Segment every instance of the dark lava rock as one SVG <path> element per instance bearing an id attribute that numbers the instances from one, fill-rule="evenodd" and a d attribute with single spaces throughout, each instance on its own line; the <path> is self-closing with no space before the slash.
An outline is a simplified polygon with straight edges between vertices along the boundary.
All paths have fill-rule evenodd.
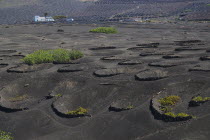
<path id="1" fill-rule="evenodd" d="M 150 109 L 152 113 L 155 117 L 155 118 L 160 119 L 167 122 L 182 121 L 186 121 L 193 118 L 191 117 L 193 116 L 181 117 L 174 117 L 166 115 L 164 113 L 160 108 L 161 105 L 158 100 L 160 99 L 159 95 L 157 95 L 153 97 L 150 102 Z M 159 94 L 161 94 L 160 92 Z"/>
<path id="2" fill-rule="evenodd" d="M 178 63 L 167 61 L 163 61 L 159 62 L 155 62 L 147 64 L 150 66 L 161 67 L 168 68 L 166 67 L 171 67 L 179 65 Z"/>
<path id="3" fill-rule="evenodd" d="M 131 103 L 127 103 L 126 101 L 120 100 L 115 102 L 114 102 L 110 105 L 109 110 L 109 111 L 113 111 L 117 112 L 133 109 L 134 108 L 132 104 L 131 106 Z"/>
<path id="4" fill-rule="evenodd" d="M 28 110 L 28 108 L 18 108 L 4 107 L 3 104 L 2 106 L 0 102 L 0 109 L 2 112 L 11 113 L 21 111 Z"/>
<path id="5" fill-rule="evenodd" d="M 21 44 L 17 43 L 13 43 L 15 42 L 11 43 L 7 43 L 4 45 L 9 46 L 17 46 Z"/>
<path id="6" fill-rule="evenodd" d="M 144 63 L 143 62 L 139 60 L 129 60 L 127 61 L 119 62 L 118 65 L 136 65 Z"/>
<path id="7" fill-rule="evenodd" d="M 0 57 L 2 57 L 6 59 L 21 59 L 25 57 L 25 55 L 22 55 L 16 54 L 14 55 L 0 55 Z"/>
<path id="8" fill-rule="evenodd" d="M 66 113 L 68 112 L 64 112 L 60 111 L 60 108 L 59 107 L 54 105 L 53 103 L 51 106 L 54 112 L 59 116 L 65 118 L 72 118 L 81 117 L 85 117 L 86 116 L 91 117 L 91 115 L 89 114 L 81 114 L 71 115 Z"/>
<path id="9" fill-rule="evenodd" d="M 112 49 L 116 49 L 116 47 L 112 46 L 108 46 L 106 47 L 102 47 L 90 48 L 90 50 L 103 50 Z"/>
<path id="10" fill-rule="evenodd" d="M 9 58 L 12 59 L 18 59 L 19 60 L 24 58 L 26 56 L 22 55 L 16 54 L 18 55 L 13 55 Z"/>
<path id="11" fill-rule="evenodd" d="M 76 110 L 79 106 L 76 106 L 72 104 L 71 99 L 70 100 L 68 96 L 63 97 L 65 96 L 62 97 L 58 99 L 54 102 L 53 102 L 51 106 L 53 110 L 58 116 L 66 118 L 84 117 L 86 116 L 91 117 L 91 115 L 87 113 L 85 114 L 74 114 L 76 115 L 68 114 L 69 110 L 70 111 Z"/>
<path id="12" fill-rule="evenodd" d="M 189 107 L 191 107 L 200 106 L 200 105 L 205 103 L 209 101 L 210 100 L 204 101 L 195 101 L 191 100 L 189 103 Z"/>
<path id="13" fill-rule="evenodd" d="M 126 60 L 126 59 L 121 57 L 115 56 L 107 56 L 109 57 L 104 57 L 100 59 L 103 60 L 108 60 L 112 61 L 119 60 Z"/>
<path id="14" fill-rule="evenodd" d="M 37 103 L 37 99 L 33 97 L 28 94 L 27 95 L 27 91 L 26 87 L 20 85 L 15 83 L 8 85 L 1 90 L 0 93 L 0 109 L 1 111 L 10 113 L 11 112 L 15 112 L 19 111 L 26 110 L 31 106 L 32 106 Z"/>
<path id="15" fill-rule="evenodd" d="M 194 110 L 190 110 L 188 104 L 191 97 L 201 91 L 201 89 L 206 89 L 204 90 L 205 92 L 207 87 L 208 89 L 208 85 L 205 85 L 203 81 L 196 80 L 194 81 L 184 81 L 180 82 L 180 81 L 173 82 L 170 84 L 165 84 L 163 89 L 160 91 L 155 92 L 158 93 L 151 98 L 150 103 L 150 109 L 155 119 L 162 120 L 167 122 L 180 121 L 185 121 L 193 118 L 193 114 L 194 115 L 198 116 L 198 114 L 195 114 Z M 161 105 L 161 104 L 159 100 L 166 97 L 173 96 L 175 96 L 173 95 L 178 96 L 181 98 L 173 105 L 165 105 L 167 106 Z M 190 114 L 185 116 L 184 114 L 182 115 L 176 116 L 180 113 L 183 113 Z M 169 114 L 167 115 L 168 114 L 164 114 L 168 112 Z M 170 111 L 171 112 L 171 116 L 170 113 Z"/>
<path id="16" fill-rule="evenodd" d="M 176 45 L 183 46 L 191 45 L 195 44 L 200 45 L 198 44 L 202 45 L 204 45 L 200 43 L 203 41 L 199 40 L 187 40 L 185 41 L 174 41 Z"/>
<path id="17" fill-rule="evenodd" d="M 125 73 L 125 69 L 123 68 L 114 68 L 116 69 L 113 68 L 111 69 L 103 69 L 95 71 L 94 74 L 95 75 L 99 77 L 108 77 L 121 74 Z"/>
<path id="18" fill-rule="evenodd" d="M 54 86 L 52 90 L 48 92 L 50 93 L 48 95 L 51 97 L 58 97 L 62 96 L 66 93 L 69 93 L 69 91 L 74 92 L 81 89 L 81 87 L 85 86 L 84 85 L 84 82 L 82 81 L 79 82 L 68 79 L 68 80 L 61 81 Z"/>
<path id="19" fill-rule="evenodd" d="M 78 61 L 74 61 L 64 62 L 58 62 L 54 61 L 53 64 L 79 64 L 79 62 Z"/>
<path id="20" fill-rule="evenodd" d="M 141 47 L 131 47 L 133 48 L 129 48 L 126 50 L 131 50 L 135 51 L 139 50 L 143 50 L 143 48 Z"/>
<path id="21" fill-rule="evenodd" d="M 114 83 L 110 83 L 106 82 L 108 83 L 100 83 L 100 85 L 104 85 L 106 86 L 113 85 L 117 85 Z"/>
<path id="22" fill-rule="evenodd" d="M 189 71 L 197 71 L 210 72 L 210 65 L 206 64 L 201 64 L 197 65 L 189 69 Z"/>
<path id="23" fill-rule="evenodd" d="M 0 50 L 0 54 L 8 54 L 18 52 L 15 50 Z"/>
<path id="24" fill-rule="evenodd" d="M 0 68 L 3 68 L 8 66 L 10 64 L 6 63 L 0 63 Z"/>
<path id="25" fill-rule="evenodd" d="M 205 61 L 206 60 L 210 60 L 210 56 L 203 56 L 199 58 L 201 59 L 199 60 Z"/>
<path id="26" fill-rule="evenodd" d="M 54 65 L 50 64 L 44 64 L 30 65 L 23 64 L 16 66 L 8 69 L 7 72 L 12 73 L 24 73 L 33 72 L 45 69 L 48 69 L 52 67 Z"/>
<path id="27" fill-rule="evenodd" d="M 135 75 L 135 79 L 141 81 L 152 81 L 162 79 L 168 77 L 168 75 L 166 71 L 156 70 L 146 70 L 148 71 L 144 71 L 139 73 Z"/>
<path id="28" fill-rule="evenodd" d="M 135 46 L 141 46 L 143 48 L 156 48 L 161 44 L 159 43 L 150 43 L 146 44 L 138 44 Z"/>
<path id="29" fill-rule="evenodd" d="M 25 55 L 17 54 L 13 55 L 12 56 L 12 57 L 16 57 L 23 58 L 25 57 Z"/>
<path id="30" fill-rule="evenodd" d="M 10 55 L 0 55 L 0 57 L 9 58 L 13 56 Z"/>
<path id="31" fill-rule="evenodd" d="M 173 55 L 173 53 L 167 52 L 148 52 L 144 53 L 141 53 L 140 56 L 147 56 L 160 55 Z"/>
<path id="32" fill-rule="evenodd" d="M 68 65 L 70 66 L 65 66 L 61 68 L 58 69 L 58 72 L 73 72 L 84 71 L 82 70 L 87 69 L 85 66 L 81 65 Z"/>
<path id="33" fill-rule="evenodd" d="M 125 74 L 126 72 L 126 74 L 130 73 L 134 73 L 139 71 L 139 68 L 132 68 L 124 67 L 122 68 L 117 68 L 103 69 L 95 71 L 94 74 L 95 75 L 98 77 L 108 77 L 121 74 Z"/>
<path id="34" fill-rule="evenodd" d="M 182 58 L 182 56 L 178 55 L 166 55 L 162 57 L 165 59 L 169 59 Z"/>
<path id="35" fill-rule="evenodd" d="M 8 112 L 7 113 L 20 111 L 27 110 L 28 108 L 27 106 L 33 102 L 34 100 L 27 101 L 26 97 L 25 99 L 17 99 L 20 97 L 12 97 L 14 98 L 10 97 L 10 98 L 1 97 L 0 104 L 0 110 L 4 112 Z"/>
<path id="36" fill-rule="evenodd" d="M 62 29 L 58 29 L 57 32 L 64 32 L 64 30 Z"/>
<path id="37" fill-rule="evenodd" d="M 185 60 L 181 61 L 181 60 L 174 61 L 170 60 L 169 62 L 169 60 L 167 61 L 153 62 L 148 64 L 149 66 L 162 67 L 164 68 L 176 66 L 178 65 L 191 64 L 197 63 L 198 62 L 194 61 L 190 60 L 192 61 L 188 60 L 189 61 Z"/>
<path id="38" fill-rule="evenodd" d="M 188 46 L 186 47 L 180 47 L 175 49 L 175 51 L 192 51 L 205 50 L 207 48 L 205 47 L 194 47 Z"/>
<path id="39" fill-rule="evenodd" d="M 129 48 L 126 50 L 135 50 L 133 51 L 138 50 L 142 50 L 144 48 L 157 48 L 159 45 L 159 43 L 151 43 L 147 44 L 139 44 L 135 45 L 139 47 L 136 47 Z"/>

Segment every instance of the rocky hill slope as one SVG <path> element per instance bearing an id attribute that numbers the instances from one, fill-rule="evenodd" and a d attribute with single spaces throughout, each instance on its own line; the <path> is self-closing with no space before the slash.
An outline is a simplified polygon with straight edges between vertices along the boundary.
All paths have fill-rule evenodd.
<path id="1" fill-rule="evenodd" d="M 90 0 L 61 0 L 57 1 L 51 0 L 32 0 L 34 1 L 26 0 L 0 0 L 0 23 L 3 24 L 23 23 L 32 21 L 35 15 L 43 15 L 46 11 L 50 15 L 64 15 L 75 18 L 78 21 L 90 21 L 95 22 L 101 20 L 114 19 L 118 20 L 126 17 L 130 17 L 134 18 L 136 17 L 151 18 L 151 17 L 156 18 L 164 17 L 165 18 L 173 17 L 173 19 L 192 20 L 210 20 L 209 14 L 210 10 L 210 6 L 208 4 L 208 0 L 196 0 L 198 1 L 190 0 L 152 0 L 148 1 L 142 0 L 131 1 L 125 0 Z"/>

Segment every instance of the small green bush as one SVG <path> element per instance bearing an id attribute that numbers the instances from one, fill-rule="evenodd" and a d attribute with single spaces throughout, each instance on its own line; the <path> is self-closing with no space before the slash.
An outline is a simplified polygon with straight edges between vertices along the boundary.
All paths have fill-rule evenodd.
<path id="1" fill-rule="evenodd" d="M 173 96 L 164 97 L 166 98 L 161 98 L 159 101 L 162 107 L 163 106 L 170 106 L 175 105 L 179 100 L 180 102 L 180 98 L 181 97 L 177 96 L 171 95 Z"/>
<path id="2" fill-rule="evenodd" d="M 169 112 L 173 110 L 171 107 L 165 106 L 163 107 L 161 107 L 161 111 L 165 112 Z"/>
<path id="3" fill-rule="evenodd" d="M 205 101 L 209 101 L 210 99 L 210 97 L 204 97 L 203 100 Z"/>
<path id="4" fill-rule="evenodd" d="M 116 29 L 112 27 L 97 27 L 99 28 L 91 29 L 90 32 L 99 33 L 113 34 L 118 32 L 117 29 Z"/>
<path id="5" fill-rule="evenodd" d="M 179 113 L 175 116 L 180 117 L 186 117 L 191 116 L 185 113 Z"/>
<path id="6" fill-rule="evenodd" d="M 88 110 L 84 108 L 80 107 L 79 108 L 73 111 L 70 111 L 65 114 L 72 115 L 84 115 L 88 113 Z"/>
<path id="7" fill-rule="evenodd" d="M 28 95 L 24 94 L 25 95 L 21 95 L 14 97 L 10 98 L 9 101 L 12 102 L 22 101 L 28 98 Z"/>
<path id="8" fill-rule="evenodd" d="M 177 116 L 175 114 L 171 112 L 166 112 L 168 113 L 164 113 L 165 115 L 170 116 L 175 118 Z"/>
<path id="9" fill-rule="evenodd" d="M 171 96 L 167 96 L 169 97 L 162 98 L 158 100 L 161 105 L 160 108 L 160 110 L 166 113 L 172 111 L 173 108 L 171 106 L 175 105 L 178 101 L 180 101 L 181 98 L 178 96 L 173 95 Z"/>
<path id="10" fill-rule="evenodd" d="M 23 61 L 27 64 L 31 65 L 36 64 L 47 63 L 56 62 L 63 63 L 83 57 L 83 53 L 79 51 L 75 50 L 69 51 L 70 50 L 60 49 L 57 49 L 53 50 L 40 50 L 33 52 L 35 53 L 30 54 L 23 58 Z"/>
<path id="11" fill-rule="evenodd" d="M 205 101 L 209 101 L 210 99 L 210 97 L 204 97 L 199 96 L 195 97 L 191 100 L 193 101 L 200 102 Z"/>
<path id="12" fill-rule="evenodd" d="M 2 131 L 0 129 L 0 140 L 13 140 L 13 136 L 12 138 L 11 133 Z"/>
<path id="13" fill-rule="evenodd" d="M 192 10 L 190 9 L 186 9 L 185 12 L 192 12 Z"/>
<path id="14" fill-rule="evenodd" d="M 55 97 L 57 98 L 62 97 L 62 94 L 56 94 Z"/>
<path id="15" fill-rule="evenodd" d="M 125 108 L 128 109 L 133 109 L 135 107 L 133 105 L 129 105 Z"/>
<path id="16" fill-rule="evenodd" d="M 210 6 L 210 4 L 207 4 L 207 6 Z"/>
<path id="17" fill-rule="evenodd" d="M 163 113 L 166 115 L 174 118 L 179 117 L 187 117 L 192 116 L 185 113 L 181 113 L 175 114 L 171 112 L 166 112 L 168 113 Z"/>

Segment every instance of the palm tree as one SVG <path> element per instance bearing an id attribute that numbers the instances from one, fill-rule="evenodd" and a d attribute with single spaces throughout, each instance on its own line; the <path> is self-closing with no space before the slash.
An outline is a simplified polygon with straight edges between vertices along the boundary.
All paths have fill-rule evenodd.
<path id="1" fill-rule="evenodd" d="M 48 14 L 49 13 L 44 13 L 45 18 Z"/>
<path id="2" fill-rule="evenodd" d="M 46 18 L 48 14 L 49 13 L 44 13 L 45 20 L 46 22 Z"/>

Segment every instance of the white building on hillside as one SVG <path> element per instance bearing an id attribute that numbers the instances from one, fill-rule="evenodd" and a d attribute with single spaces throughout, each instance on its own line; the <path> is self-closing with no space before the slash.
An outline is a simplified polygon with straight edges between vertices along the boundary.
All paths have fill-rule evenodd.
<path id="1" fill-rule="evenodd" d="M 34 21 L 37 22 L 51 22 L 56 21 L 51 17 L 45 17 L 35 16 L 35 17 Z"/>

